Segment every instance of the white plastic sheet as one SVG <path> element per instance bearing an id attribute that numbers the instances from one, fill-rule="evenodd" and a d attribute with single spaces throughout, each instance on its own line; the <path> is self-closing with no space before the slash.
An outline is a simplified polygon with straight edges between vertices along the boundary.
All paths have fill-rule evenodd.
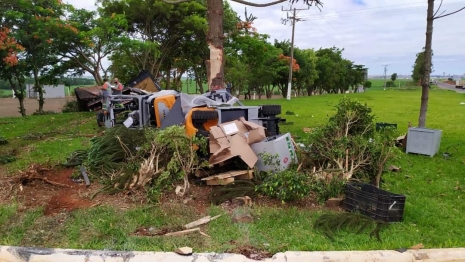
<path id="1" fill-rule="evenodd" d="M 190 95 L 182 93 L 180 94 L 181 104 L 183 114 L 187 114 L 191 108 L 201 106 L 207 106 L 211 107 L 224 105 L 228 105 L 232 106 L 233 105 L 238 101 L 239 101 L 236 97 L 232 97 L 231 99 L 224 103 L 220 101 L 216 101 L 202 95 Z"/>

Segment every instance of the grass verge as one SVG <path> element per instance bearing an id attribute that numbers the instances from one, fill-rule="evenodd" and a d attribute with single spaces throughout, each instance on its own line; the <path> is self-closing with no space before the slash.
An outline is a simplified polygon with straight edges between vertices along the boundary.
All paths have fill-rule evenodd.
<path id="1" fill-rule="evenodd" d="M 226 214 L 202 227 L 202 231 L 208 234 L 211 238 L 196 234 L 180 237 L 140 236 L 133 233 L 141 226 L 156 229 L 183 225 L 207 214 L 212 215 L 225 213 L 220 207 L 212 206 L 201 212 L 174 199 L 155 205 L 142 204 L 128 209 L 122 209 L 115 205 L 104 205 L 48 217 L 42 215 L 42 209 L 20 209 L 16 199 L 0 204 L 0 244 L 6 244 L 72 248 L 169 251 L 181 246 L 192 246 L 196 252 L 207 251 L 224 252 L 240 246 L 249 245 L 274 253 L 289 250 L 352 250 L 393 249 L 412 246 L 422 242 L 426 248 L 459 247 L 465 245 L 462 213 L 465 208 L 465 179 L 462 174 L 465 163 L 465 146 L 463 142 L 463 119 L 465 95 L 443 90 L 431 90 L 427 126 L 444 130 L 439 154 L 432 158 L 425 156 L 405 154 L 393 163 L 402 168 L 401 173 L 385 173 L 382 188 L 393 192 L 405 194 L 407 198 L 403 222 L 393 224 L 381 233 L 382 242 L 378 242 L 365 235 L 341 234 L 335 243 L 313 230 L 312 225 L 317 217 L 327 210 L 317 208 L 305 209 L 288 204 L 280 206 L 257 206 L 252 209 L 252 214 L 255 219 L 253 224 L 233 224 L 230 216 Z M 0 152 L 19 148 L 18 161 L 4 166 L 2 170 L 9 174 L 26 167 L 30 162 L 62 162 L 70 151 L 88 147 L 88 137 L 77 135 L 97 132 L 94 115 L 87 113 L 49 115 L 23 118 L 1 118 L 0 134 L 9 140 L 10 144 L 0 147 Z M 404 91 L 394 90 L 370 90 L 363 94 L 346 94 L 371 106 L 378 122 L 398 123 L 399 133 L 406 133 L 409 121 L 413 126 L 417 123 L 421 94 L 419 90 Z M 315 97 L 294 98 L 290 100 L 245 101 L 248 105 L 269 104 L 281 104 L 283 109 L 282 117 L 294 124 L 282 125 L 282 131 L 289 132 L 301 139 L 305 138 L 304 127 L 314 127 L 324 123 L 332 113 L 342 95 L 324 95 Z M 54 133 L 47 138 L 40 140 L 27 140 L 21 139 L 31 132 L 35 133 Z M 454 147 L 452 156 L 446 159 L 441 154 Z M 292 111 L 295 115 L 286 115 L 285 111 Z"/>

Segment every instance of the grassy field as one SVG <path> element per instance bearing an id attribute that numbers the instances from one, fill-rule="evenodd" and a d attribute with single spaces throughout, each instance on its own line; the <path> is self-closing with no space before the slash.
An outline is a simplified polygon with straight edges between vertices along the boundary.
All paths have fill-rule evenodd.
<path id="1" fill-rule="evenodd" d="M 0 98 L 8 98 L 12 97 L 12 90 L 0 90 Z"/>
<path id="2" fill-rule="evenodd" d="M 444 130 L 440 150 L 434 158 L 406 153 L 392 163 L 403 168 L 400 173 L 385 172 L 383 188 L 390 191 L 403 194 L 407 197 L 403 222 L 390 225 L 381 235 L 383 242 L 377 242 L 365 235 L 342 234 L 338 242 L 333 242 L 312 229 L 313 223 L 318 216 L 328 211 L 322 208 L 299 208 L 290 203 L 278 207 L 256 206 L 251 210 L 256 222 L 249 224 L 232 224 L 229 216 L 225 215 L 201 228 L 212 238 L 196 235 L 169 238 L 159 236 L 145 237 L 132 234 L 140 226 L 158 228 L 188 223 L 206 214 L 213 215 L 225 213 L 219 206 L 209 206 L 203 213 L 189 205 L 184 205 L 173 199 L 163 204 L 143 204 L 122 209 L 116 204 L 99 206 L 51 216 L 44 216 L 42 207 L 33 208 L 23 207 L 19 198 L 2 202 L 0 209 L 0 244 L 72 248 L 131 250 L 171 251 L 180 246 L 191 246 L 195 252 L 210 251 L 224 252 L 240 246 L 249 245 L 274 253 L 289 250 L 352 250 L 395 249 L 423 243 L 426 248 L 465 247 L 463 220 L 465 189 L 463 171 L 465 160 L 465 146 L 463 138 L 463 120 L 465 95 L 449 91 L 433 90 L 430 95 L 427 126 Z M 0 135 L 10 140 L 9 146 L 0 146 L 0 154 L 17 147 L 19 151 L 18 161 L 0 167 L 0 174 L 13 175 L 31 162 L 52 163 L 63 162 L 68 154 L 76 149 L 87 148 L 90 140 L 85 135 L 97 132 L 94 115 L 90 113 L 79 113 L 21 118 L 0 118 Z M 405 133 L 409 122 L 413 125 L 417 123 L 421 93 L 417 90 L 379 90 L 374 89 L 363 94 L 347 94 L 350 97 L 366 103 L 372 108 L 378 122 L 398 123 L 399 133 Z M 283 109 L 283 117 L 293 124 L 282 126 L 282 131 L 291 133 L 299 138 L 305 138 L 302 128 L 320 126 L 335 112 L 334 107 L 342 97 L 341 95 L 324 95 L 283 100 L 245 101 L 251 105 L 280 103 Z M 24 136 L 30 134 L 33 129 L 33 134 L 44 133 L 47 138 L 39 140 L 24 140 Z M 452 147 L 456 148 L 450 158 L 444 159 L 441 154 Z M 285 111 L 293 111 L 296 115 L 284 115 Z"/>

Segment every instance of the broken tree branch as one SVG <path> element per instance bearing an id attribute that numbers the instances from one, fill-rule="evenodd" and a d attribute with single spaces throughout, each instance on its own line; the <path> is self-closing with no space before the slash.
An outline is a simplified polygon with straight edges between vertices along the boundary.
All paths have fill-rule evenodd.
<path id="1" fill-rule="evenodd" d="M 180 236 L 188 234 L 195 232 L 199 232 L 200 234 L 205 236 L 210 237 L 210 236 L 204 233 L 198 227 L 196 228 L 185 230 L 179 231 L 165 234 L 164 236 Z"/>
<path id="2" fill-rule="evenodd" d="M 465 9 L 465 7 L 463 7 L 453 12 L 443 15 L 442 15 L 435 17 L 433 15 L 433 19 L 437 19 L 445 17 L 459 12 Z"/>
<path id="3" fill-rule="evenodd" d="M 185 225 L 184 226 L 185 229 L 189 229 L 200 226 L 201 225 L 206 224 L 215 219 L 216 219 L 222 215 L 216 215 L 218 216 L 210 217 L 212 216 L 207 216 L 200 219 L 192 222 Z"/>

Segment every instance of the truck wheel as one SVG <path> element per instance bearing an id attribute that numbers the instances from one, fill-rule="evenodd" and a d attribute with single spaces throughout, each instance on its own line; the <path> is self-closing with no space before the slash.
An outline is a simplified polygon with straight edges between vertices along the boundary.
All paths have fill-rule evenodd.
<path id="1" fill-rule="evenodd" d="M 213 120 L 218 119 L 218 112 L 214 110 L 207 110 L 203 111 L 199 110 L 200 111 L 194 111 L 192 114 L 192 119 L 195 120 Z"/>
<path id="2" fill-rule="evenodd" d="M 272 116 L 281 114 L 281 105 L 262 105 L 261 108 L 262 115 L 267 116 Z"/>

